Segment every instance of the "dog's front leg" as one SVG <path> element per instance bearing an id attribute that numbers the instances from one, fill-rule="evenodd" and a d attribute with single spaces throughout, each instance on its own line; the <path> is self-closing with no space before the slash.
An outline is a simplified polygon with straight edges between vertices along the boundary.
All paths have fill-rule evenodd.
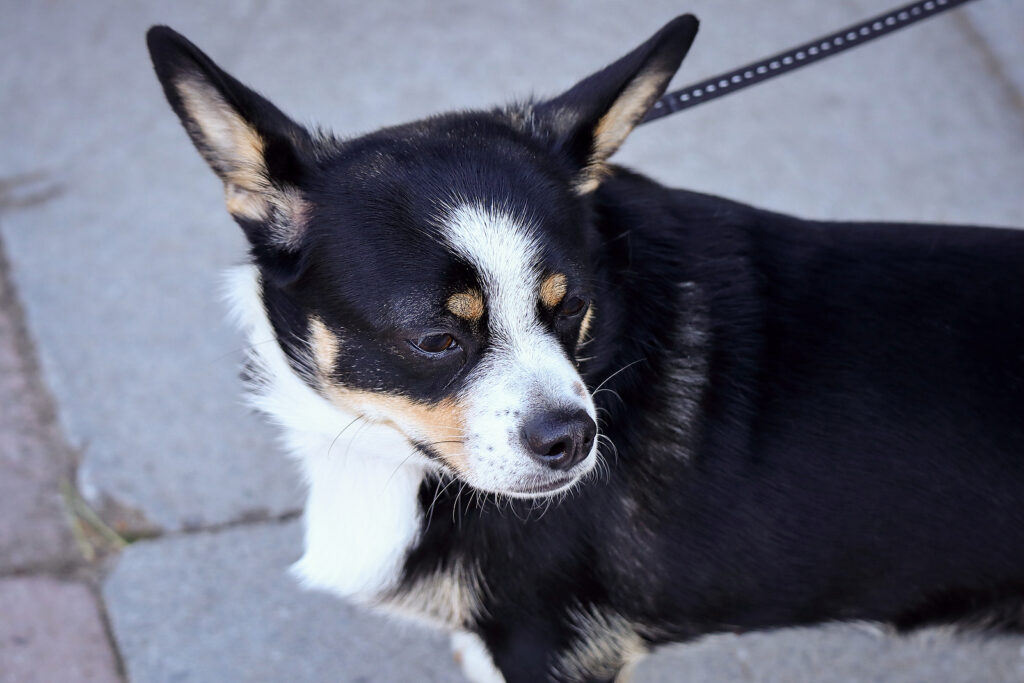
<path id="1" fill-rule="evenodd" d="M 467 678 L 473 683 L 505 683 L 505 679 L 494 663 L 490 653 L 481 639 L 474 634 L 466 631 L 456 631 L 452 634 L 451 641 L 454 660 L 459 664 Z"/>
<path id="2" fill-rule="evenodd" d="M 478 635 L 464 631 L 455 631 L 451 640 L 454 659 L 461 667 L 468 680 L 477 683 L 629 683 L 638 658 L 630 659 L 621 667 L 605 664 L 600 668 L 601 674 L 595 675 L 595 670 L 589 670 L 579 655 L 540 647 L 536 637 L 512 638 L 505 642 L 505 646 L 493 652 Z"/>
<path id="3" fill-rule="evenodd" d="M 539 640 L 534 632 L 524 632 L 516 631 L 503 637 L 500 644 L 491 643 L 490 647 L 479 635 L 463 631 L 456 631 L 452 637 L 453 654 L 468 679 L 474 683 L 550 683 L 575 680 L 557 675 L 551 667 L 557 656 Z"/>

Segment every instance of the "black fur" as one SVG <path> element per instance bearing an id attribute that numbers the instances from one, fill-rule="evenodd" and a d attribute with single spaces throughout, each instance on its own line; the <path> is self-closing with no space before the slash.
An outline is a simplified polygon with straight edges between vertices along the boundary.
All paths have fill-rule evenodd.
<path id="1" fill-rule="evenodd" d="M 1020 630 L 1024 625 L 1024 256 L 1024 231 L 897 224 L 847 224 L 803 221 L 688 192 L 669 190 L 621 169 L 597 191 L 595 221 L 611 259 L 601 269 L 600 311 L 595 338 L 603 361 L 586 369 L 590 387 L 638 358 L 646 359 L 613 377 L 596 399 L 608 414 L 602 429 L 619 448 L 608 479 L 584 486 L 572 499 L 547 511 L 468 509 L 450 492 L 436 504 L 422 554 L 466 553 L 483 559 L 493 597 L 482 630 L 508 680 L 542 680 L 550 652 L 565 646 L 572 635 L 559 615 L 573 602 L 608 606 L 644 625 L 651 644 L 714 634 L 843 620 L 879 620 L 903 629 L 961 620 Z M 713 339 L 700 436 L 688 455 L 674 431 L 639 418 L 646 412 L 661 414 L 673 388 L 666 385 L 662 355 L 673 350 L 672 331 L 685 314 L 673 285 L 682 278 L 700 284 Z M 430 505 L 435 488 L 425 485 L 423 501 Z"/>
<path id="2" fill-rule="evenodd" d="M 404 564 L 406 584 L 466 557 L 479 564 L 486 583 L 482 618 L 463 626 L 482 636 L 507 681 L 540 681 L 555 675 L 552 666 L 578 637 L 569 612 L 582 607 L 622 615 L 648 645 L 732 632 L 844 620 L 870 620 L 908 629 L 936 622 L 970 621 L 1012 629 L 1024 628 L 1024 232 L 991 228 L 807 221 L 664 186 L 616 166 L 593 193 L 578 196 L 571 187 L 592 148 L 589 134 L 628 76 L 655 57 L 677 65 L 682 53 L 664 56 L 657 40 L 681 46 L 678 23 L 636 53 L 553 101 L 508 110 L 447 115 L 347 141 L 296 133 L 284 115 L 225 74 L 216 81 L 272 128 L 265 133 L 285 147 L 283 181 L 298 187 L 313 209 L 287 279 L 267 277 L 265 297 L 280 339 L 304 339 L 307 314 L 313 312 L 344 336 L 347 354 L 334 370 L 337 382 L 434 402 L 454 391 L 488 347 L 487 319 L 474 326 L 443 311 L 444 298 L 472 283 L 473 272 L 437 246 L 430 218 L 453 189 L 466 198 L 531 210 L 542 219 L 546 268 L 570 274 L 570 289 L 589 300 L 597 314 L 579 368 L 600 409 L 609 472 L 558 503 L 496 501 L 490 496 L 470 496 L 434 476 L 423 483 L 419 502 L 430 521 Z M 166 89 L 170 67 L 221 71 L 169 29 L 154 29 L 149 44 Z M 460 355 L 430 368 L 403 342 L 414 330 L 454 328 L 465 342 Z M 245 226 L 259 264 L 272 272 L 280 258 L 257 226 Z M 574 358 L 578 321 L 568 330 L 547 321 Z M 429 293 L 416 306 L 394 297 L 409 290 Z M 171 88 L 170 103 L 187 120 Z"/>

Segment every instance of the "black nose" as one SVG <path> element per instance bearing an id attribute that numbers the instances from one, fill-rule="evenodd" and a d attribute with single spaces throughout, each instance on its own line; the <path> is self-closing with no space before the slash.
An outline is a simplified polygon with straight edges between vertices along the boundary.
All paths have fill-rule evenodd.
<path id="1" fill-rule="evenodd" d="M 583 409 L 574 412 L 558 411 L 548 411 L 536 414 L 528 418 L 522 429 L 522 435 L 530 453 L 538 462 L 557 470 L 566 471 L 587 457 L 590 451 L 597 432 L 596 423 Z"/>

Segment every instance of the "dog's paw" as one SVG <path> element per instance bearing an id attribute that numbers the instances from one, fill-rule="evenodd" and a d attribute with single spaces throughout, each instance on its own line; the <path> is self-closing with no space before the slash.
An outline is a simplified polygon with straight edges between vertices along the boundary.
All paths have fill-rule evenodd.
<path id="1" fill-rule="evenodd" d="M 505 683 L 505 679 L 495 666 L 492 659 L 483 642 L 479 637 L 471 633 L 462 631 L 457 631 L 452 634 L 451 642 L 454 660 L 461 668 L 466 677 L 474 683 Z"/>

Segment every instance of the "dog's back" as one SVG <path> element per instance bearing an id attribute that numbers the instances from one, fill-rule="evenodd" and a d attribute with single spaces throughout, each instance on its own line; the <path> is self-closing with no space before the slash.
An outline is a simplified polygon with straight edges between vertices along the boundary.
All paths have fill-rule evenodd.
<path id="1" fill-rule="evenodd" d="M 637 274 L 622 273 L 627 301 L 648 295 L 658 272 L 688 273 L 700 284 L 699 305 L 715 350 L 708 360 L 707 390 L 702 400 L 702 430 L 691 455 L 692 470 L 671 475 L 670 444 L 646 452 L 662 453 L 664 495 L 679 501 L 670 534 L 678 541 L 682 601 L 674 607 L 698 613 L 691 594 L 730 596 L 714 618 L 739 629 L 847 618 L 884 620 L 908 627 L 929 621 L 989 615 L 1019 628 L 1024 584 L 1024 313 L 1024 231 L 969 227 L 811 222 L 761 211 L 712 197 L 663 189 L 637 176 L 621 173 L 601 189 L 609 238 L 627 224 L 631 267 Z M 672 377 L 642 364 L 633 369 L 636 392 L 673 400 Z M 657 338 L 669 317 L 638 315 L 630 321 L 631 333 Z M 631 396 L 630 388 L 612 380 L 617 394 Z"/>

